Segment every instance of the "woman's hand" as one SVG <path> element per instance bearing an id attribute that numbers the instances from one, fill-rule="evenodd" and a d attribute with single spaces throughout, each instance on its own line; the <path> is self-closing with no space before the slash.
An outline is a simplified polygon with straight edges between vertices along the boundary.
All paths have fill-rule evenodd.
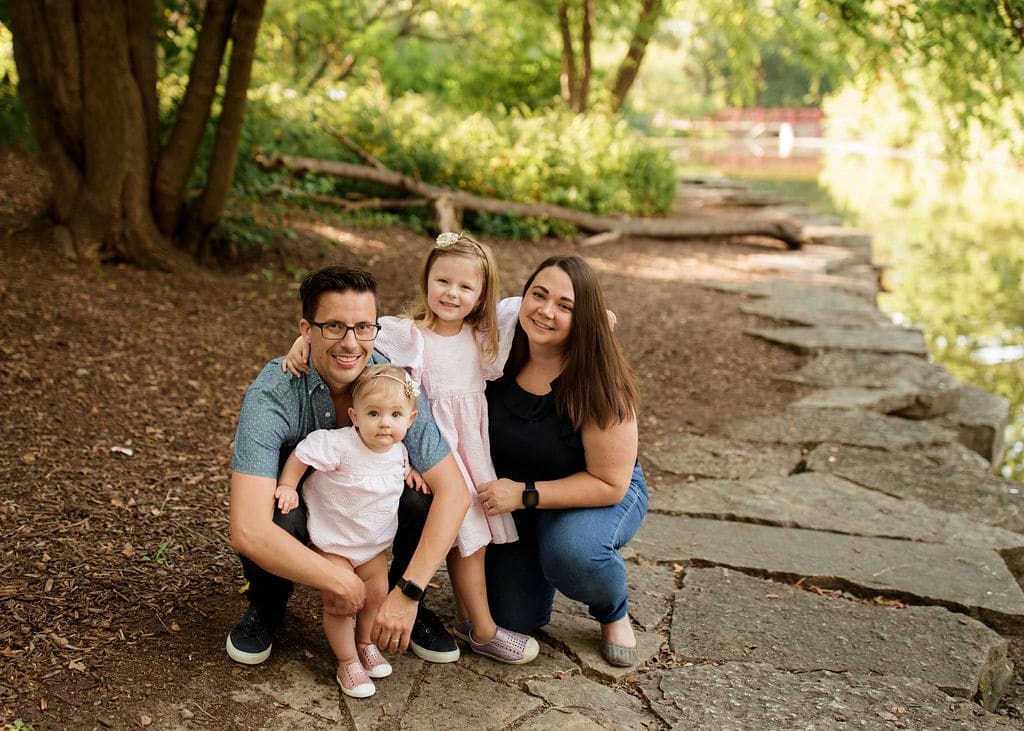
<path id="1" fill-rule="evenodd" d="M 310 350 L 308 344 L 302 336 L 300 335 L 292 345 L 281 365 L 283 372 L 289 373 L 295 377 L 300 377 L 301 375 L 309 373 L 309 367 L 307 362 Z"/>
<path id="2" fill-rule="evenodd" d="M 486 514 L 490 516 L 511 512 L 523 507 L 522 498 L 522 493 L 525 488 L 524 483 L 514 481 L 505 478 L 501 478 L 494 481 L 483 483 L 477 487 L 478 498 Z"/>

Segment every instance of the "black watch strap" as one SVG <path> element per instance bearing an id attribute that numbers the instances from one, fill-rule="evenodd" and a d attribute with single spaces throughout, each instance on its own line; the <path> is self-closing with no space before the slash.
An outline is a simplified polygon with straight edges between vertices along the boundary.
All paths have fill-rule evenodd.
<path id="1" fill-rule="evenodd" d="M 522 502 L 525 509 L 530 510 L 535 509 L 539 502 L 539 495 L 534 481 L 527 481 L 525 484 L 525 488 L 522 493 Z"/>
<path id="2" fill-rule="evenodd" d="M 402 577 L 396 581 L 396 585 L 402 592 L 407 597 L 415 601 L 420 601 L 424 595 L 424 589 L 415 583 Z"/>

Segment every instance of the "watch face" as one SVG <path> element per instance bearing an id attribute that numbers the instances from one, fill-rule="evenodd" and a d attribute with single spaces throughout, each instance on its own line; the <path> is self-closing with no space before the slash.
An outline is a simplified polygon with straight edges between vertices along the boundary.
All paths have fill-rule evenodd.
<path id="1" fill-rule="evenodd" d="M 523 507 L 532 508 L 537 506 L 539 498 L 538 492 L 535 490 L 524 490 L 522 494 Z"/>

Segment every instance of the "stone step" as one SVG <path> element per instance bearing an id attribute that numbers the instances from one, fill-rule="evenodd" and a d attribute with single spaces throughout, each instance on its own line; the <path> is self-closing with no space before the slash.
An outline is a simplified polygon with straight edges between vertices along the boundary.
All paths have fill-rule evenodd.
<path id="1" fill-rule="evenodd" d="M 895 608 L 821 594 L 747 576 L 727 569 L 690 569 L 686 571 L 683 587 L 676 595 L 670 639 L 672 650 L 679 655 L 718 662 L 755 662 L 794 672 L 823 671 L 918 678 L 955 697 L 977 700 L 989 710 L 995 707 L 1011 680 L 1013 668 L 1007 656 L 1007 641 L 980 622 L 936 606 Z"/>
<path id="2" fill-rule="evenodd" d="M 669 434 L 657 443 L 643 446 L 643 462 L 664 471 L 683 476 L 703 477 L 729 479 L 743 479 L 763 475 L 788 475 L 801 464 L 803 456 L 799 447 L 793 445 L 775 446 L 718 437 L 689 434 Z"/>
<path id="3" fill-rule="evenodd" d="M 892 322 L 870 302 L 861 297 L 828 288 L 793 287 L 765 297 L 742 303 L 739 309 L 745 313 L 806 326 L 818 326 L 840 328 L 892 328 Z"/>
<path id="4" fill-rule="evenodd" d="M 891 410 L 906 418 L 928 419 L 946 414 L 956 408 L 961 392 L 961 383 L 940 365 L 916 356 L 904 354 L 885 354 L 850 351 L 829 351 L 815 358 L 794 373 L 778 375 L 778 379 L 805 385 L 817 386 L 827 389 L 860 388 L 872 391 L 903 393 L 912 392 L 915 397 L 913 403 Z"/>
<path id="5" fill-rule="evenodd" d="M 860 485 L 900 498 L 917 500 L 939 510 L 961 513 L 979 522 L 1017 532 L 1024 532 L 1024 486 L 992 475 L 979 465 L 981 458 L 969 452 L 974 459 L 941 460 L 924 453 L 891 453 L 869 448 L 826 443 L 814 448 L 807 457 L 807 469 L 815 472 L 830 473 Z"/>
<path id="6" fill-rule="evenodd" d="M 802 352 L 815 354 L 830 350 L 866 351 L 881 353 L 904 353 L 922 356 L 927 355 L 927 347 L 920 331 L 896 327 L 881 328 L 877 327 L 856 328 L 816 327 L 762 328 L 746 329 L 743 333 L 796 349 Z"/>
<path id="7" fill-rule="evenodd" d="M 895 538 L 916 541 L 983 547 L 999 551 L 1024 548 L 1024 534 L 976 522 L 963 514 L 936 509 L 914 499 L 901 499 L 822 472 L 807 472 L 786 477 L 766 477 L 739 481 L 727 480 L 697 480 L 659 487 L 650 491 L 649 509 L 698 517 L 740 521 L 782 527 L 793 527 L 853 535 Z"/>
<path id="8" fill-rule="evenodd" d="M 955 430 L 927 421 L 910 420 L 866 412 L 791 407 L 780 414 L 741 420 L 729 423 L 722 428 L 723 435 L 741 440 L 779 445 L 785 444 L 806 446 L 830 442 L 881 449 L 897 452 L 915 448 L 954 443 L 958 436 Z"/>
<path id="9" fill-rule="evenodd" d="M 884 595 L 914 604 L 936 604 L 976 617 L 1003 634 L 1024 635 L 1024 594 L 999 553 L 985 548 L 855 536 L 810 530 L 654 514 L 649 515 L 630 545 L 641 558 L 659 562 L 725 566 L 795 582 L 802 579 L 820 587 L 846 589 L 860 596 Z"/>
<path id="10" fill-rule="evenodd" d="M 868 729 L 875 731 L 894 729 L 930 729 L 948 731 L 1020 731 L 1019 722 L 990 713 L 975 703 L 950 696 L 920 679 L 820 671 L 790 673 L 765 664 L 731 662 L 723 664 L 696 664 L 688 667 L 654 671 L 645 676 L 640 688 L 660 720 L 670 729 L 727 729 L 733 731 L 754 729 Z"/>

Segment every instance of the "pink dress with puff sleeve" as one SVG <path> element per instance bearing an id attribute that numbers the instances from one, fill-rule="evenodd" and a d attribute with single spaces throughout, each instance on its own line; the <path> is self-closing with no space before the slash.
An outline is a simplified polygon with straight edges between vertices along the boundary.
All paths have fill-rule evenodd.
<path id="1" fill-rule="evenodd" d="M 345 557 L 355 566 L 359 566 L 387 549 L 392 543 L 398 527 L 397 511 L 406 475 L 409 471 L 407 451 L 400 442 L 384 453 L 372 451 L 363 443 L 354 427 L 349 426 L 337 429 L 313 431 L 296 446 L 295 454 L 303 462 L 316 470 L 308 476 L 303 485 L 303 496 L 307 509 L 307 525 L 312 545 L 324 552 Z"/>
<path id="2" fill-rule="evenodd" d="M 437 426 L 450 446 L 474 500 L 471 504 L 455 541 L 461 555 L 468 556 L 489 543 L 509 543 L 519 539 L 511 514 L 487 517 L 476 495 L 476 485 L 496 479 L 490 453 L 486 400 L 484 392 L 486 381 L 500 377 L 507 356 L 515 321 L 509 322 L 510 306 L 503 300 L 504 317 L 499 319 L 501 343 L 497 360 L 492 364 L 484 364 L 475 332 L 466 324 L 456 336 L 440 336 L 406 318 L 383 317 L 375 348 L 397 365 L 405 366 L 421 384 Z"/>

